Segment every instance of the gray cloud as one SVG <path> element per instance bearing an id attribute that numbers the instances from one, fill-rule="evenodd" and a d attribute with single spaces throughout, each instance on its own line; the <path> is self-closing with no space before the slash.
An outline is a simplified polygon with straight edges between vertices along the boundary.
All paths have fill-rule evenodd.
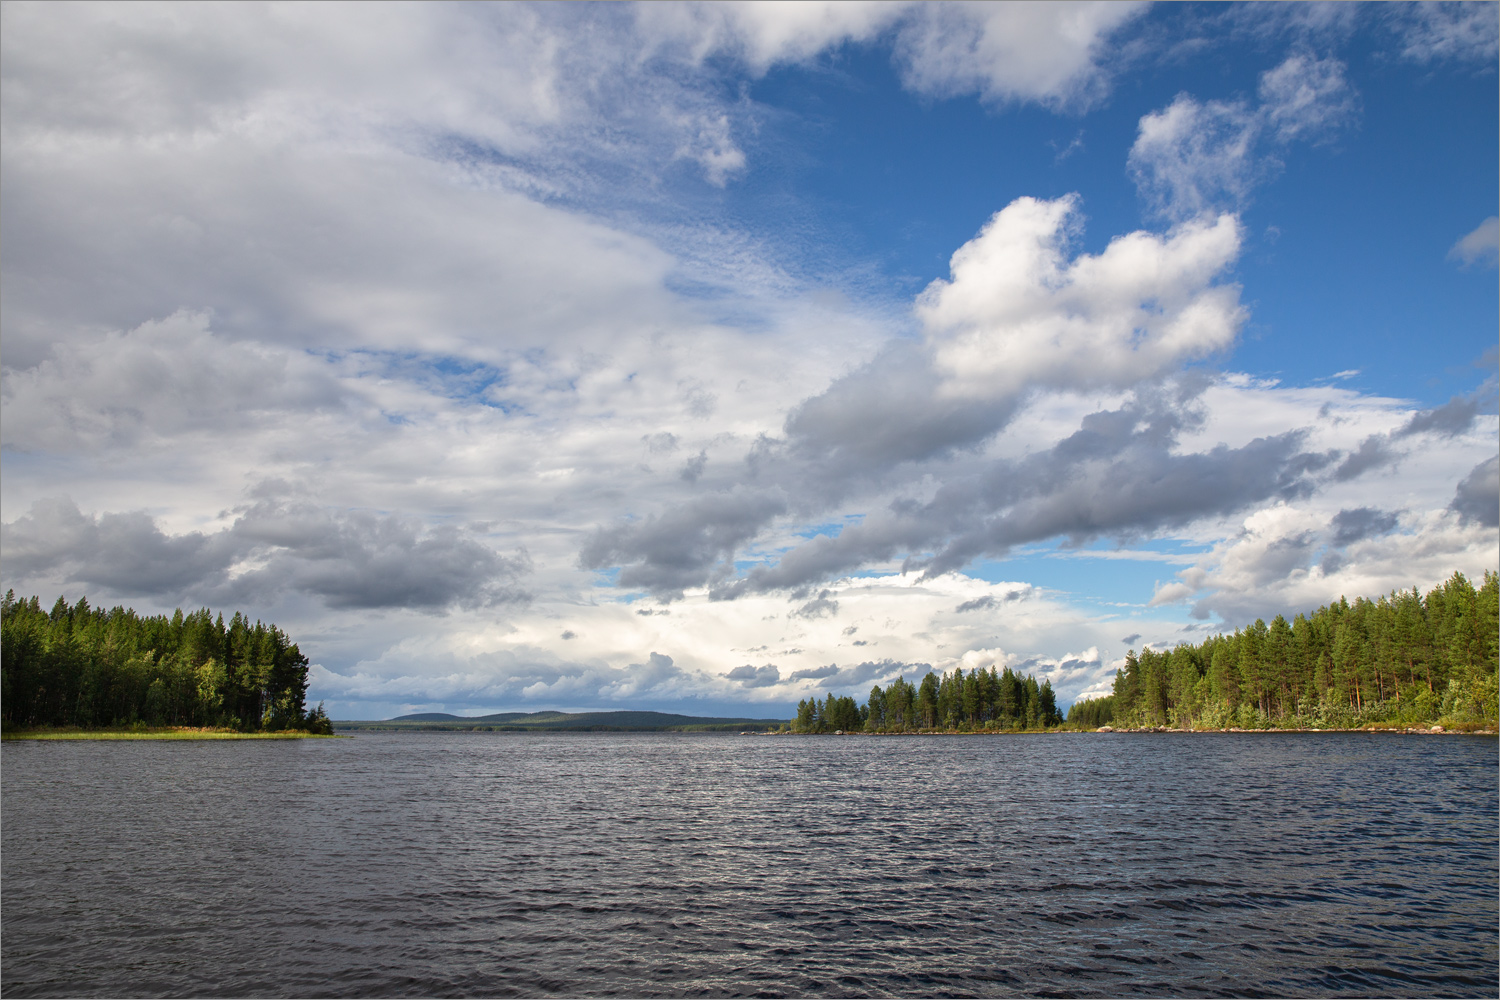
<path id="1" fill-rule="evenodd" d="M 1289 499 L 1309 495 L 1316 485 L 1312 475 L 1326 467 L 1334 456 L 1303 451 L 1301 430 L 1254 440 L 1239 448 L 1220 446 L 1203 453 L 1175 454 L 1179 432 L 1196 426 L 1200 418 L 1190 409 L 1138 402 L 1085 417 L 1079 430 L 1049 450 L 1020 460 L 940 467 L 941 486 L 928 502 L 899 501 L 832 536 L 819 536 L 791 548 L 774 565 L 758 566 L 738 577 L 732 571 L 733 552 L 788 507 L 783 494 L 737 489 L 679 505 L 640 523 L 598 532 L 584 550 L 583 565 L 593 568 L 625 562 L 620 581 L 623 586 L 643 586 L 669 598 L 686 587 L 711 584 L 714 599 L 732 599 L 746 593 L 801 589 L 872 563 L 905 556 L 906 566 L 932 576 L 958 569 L 979 556 L 1001 557 L 1016 545 L 1062 536 L 1076 546 L 1102 536 L 1132 536 L 1234 511 L 1270 498 Z M 814 600 L 801 614 L 834 610 Z"/>
<path id="2" fill-rule="evenodd" d="M 221 436 L 278 424 L 290 418 L 306 421 L 313 414 L 357 413 L 363 401 L 348 385 L 339 383 L 330 364 L 303 354 L 230 339 L 211 331 L 209 315 L 180 312 L 123 333 L 113 333 L 81 343 L 55 345 L 48 355 L 22 371 L 7 365 L 3 378 L 4 445 L 21 450 L 62 452 L 127 447 L 152 438 L 209 433 Z"/>
<path id="3" fill-rule="evenodd" d="M 677 449 L 679 442 L 677 435 L 667 432 L 659 432 L 643 436 L 642 440 L 651 454 L 664 454 L 669 453 Z"/>
<path id="4" fill-rule="evenodd" d="M 1141 639 L 1141 633 L 1132 633 L 1122 638 L 1119 641 L 1127 645 L 1130 645 L 1135 643 Z"/>
<path id="5" fill-rule="evenodd" d="M 777 667 L 769 664 L 758 667 L 747 665 L 737 667 L 721 675 L 748 688 L 767 687 L 781 682 L 822 681 L 827 688 L 844 688 L 879 680 L 889 680 L 902 673 L 919 675 L 931 671 L 930 665 L 925 663 L 914 664 L 889 659 L 880 661 L 868 661 L 849 667 L 841 667 L 833 663 L 821 666 L 796 670 L 783 679 Z"/>
<path id="6" fill-rule="evenodd" d="M 759 667 L 745 665 L 735 668 L 721 675 L 728 679 L 736 682 L 747 688 L 755 688 L 768 687 L 779 683 L 781 679 L 779 668 L 773 664 L 767 664 Z"/>
<path id="7" fill-rule="evenodd" d="M 240 547 L 226 532 L 211 536 L 197 531 L 174 537 L 166 536 L 145 512 L 107 513 L 99 517 L 84 515 L 70 499 L 50 498 L 34 502 L 27 513 L 0 527 L 5 557 L 4 570 L 6 577 L 17 581 L 60 574 L 67 581 L 99 586 L 115 592 L 155 595 L 183 593 L 196 586 L 222 587 Z"/>
<path id="8" fill-rule="evenodd" d="M 1334 480 L 1341 482 L 1352 480 L 1367 472 L 1387 466 L 1396 461 L 1401 455 L 1391 446 L 1392 442 L 1415 435 L 1427 433 L 1450 437 L 1468 431 L 1478 411 L 1478 401 L 1472 398 L 1454 397 L 1448 403 L 1436 408 L 1416 413 L 1401 427 L 1389 434 L 1379 433 L 1370 435 L 1361 442 L 1357 450 L 1349 454 L 1334 472 Z"/>
<path id="9" fill-rule="evenodd" d="M 899 675 L 906 675 L 908 680 L 920 681 L 920 677 L 932 671 L 929 663 L 911 663 L 887 659 L 879 661 L 866 661 L 850 667 L 838 667 L 834 664 L 797 671 L 788 679 L 795 680 L 807 679 L 827 682 L 823 686 L 829 689 L 842 689 L 879 681 L 888 682 Z"/>
<path id="10" fill-rule="evenodd" d="M 686 462 L 680 471 L 679 478 L 688 483 L 696 483 L 703 473 L 707 463 L 707 454 L 705 449 Z"/>
<path id="11" fill-rule="evenodd" d="M 1446 436 L 1453 436 L 1466 431 L 1471 427 L 1478 412 L 1478 401 L 1471 398 L 1453 397 L 1448 403 L 1433 409 L 1417 413 L 1392 436 L 1398 438 L 1426 432 L 1431 432 Z"/>
<path id="12" fill-rule="evenodd" d="M 697 498 L 642 521 L 596 531 L 580 553 L 580 564 L 588 570 L 620 565 L 619 586 L 645 588 L 664 598 L 680 597 L 683 590 L 733 573 L 733 554 L 786 509 L 786 501 L 779 491 L 760 491 L 738 488 Z"/>
<path id="13" fill-rule="evenodd" d="M 814 463 L 826 474 L 842 477 L 865 475 L 905 462 L 917 462 L 980 443 L 1001 427 L 1012 416 L 1017 400 L 980 401 L 946 396 L 940 390 L 940 379 L 927 354 L 916 345 L 899 342 L 869 364 L 834 382 L 826 391 L 803 402 L 787 417 L 785 429 L 792 454 Z"/>
<path id="14" fill-rule="evenodd" d="M 823 666 L 798 670 L 793 672 L 788 679 L 793 681 L 804 680 L 818 680 L 838 675 L 839 669 L 835 663 Z"/>
<path id="15" fill-rule="evenodd" d="M 955 608 L 955 612 L 960 613 L 991 609 L 1001 605 L 1023 600 L 1027 597 L 1031 588 L 1027 586 L 1020 589 L 1008 591 L 998 599 L 993 595 L 986 595 L 961 603 Z"/>
<path id="16" fill-rule="evenodd" d="M 18 579 L 52 579 L 102 587 L 117 594 L 207 600 L 268 600 L 288 591 L 318 597 L 330 608 L 403 607 L 436 610 L 452 605 L 473 606 L 526 599 L 516 583 L 530 570 L 525 556 L 504 557 L 450 526 L 423 531 L 397 517 L 263 501 L 245 509 L 229 528 L 210 534 L 195 532 L 169 537 L 143 512 L 84 515 L 70 499 L 37 501 L 26 515 L 2 526 L 6 576 Z"/>
<path id="17" fill-rule="evenodd" d="M 1459 485 L 1449 509 L 1458 512 L 1465 521 L 1472 521 L 1489 528 L 1500 526 L 1500 458 L 1492 457 L 1477 465 Z"/>
<path id="18" fill-rule="evenodd" d="M 1394 461 L 1397 455 L 1388 446 L 1389 438 L 1384 434 L 1373 434 L 1364 439 L 1357 450 L 1349 455 L 1337 468 L 1334 473 L 1334 478 L 1341 482 L 1351 480 L 1368 471 L 1382 467 Z"/>
<path id="19" fill-rule="evenodd" d="M 1332 524 L 1335 530 L 1333 544 L 1342 547 L 1363 539 L 1388 533 L 1396 527 L 1398 519 L 1395 514 L 1368 507 L 1341 510 L 1333 517 Z"/>
<path id="20" fill-rule="evenodd" d="M 530 568 L 525 556 L 506 558 L 448 525 L 423 531 L 407 520 L 363 512 L 331 512 L 306 505 L 276 505 L 262 502 L 244 513 L 230 530 L 250 547 L 270 549 L 269 564 L 238 579 L 235 588 L 248 592 L 287 587 L 319 596 L 332 608 L 415 607 L 435 610 L 452 604 L 474 606 L 527 598 L 513 583 Z"/>
<path id="21" fill-rule="evenodd" d="M 823 589 L 816 598 L 803 604 L 800 608 L 793 612 L 791 616 L 811 620 L 826 617 L 836 617 L 839 609 L 839 602 L 830 598 L 831 592 Z"/>
<path id="22" fill-rule="evenodd" d="M 1202 454 L 1173 454 L 1178 432 L 1192 419 L 1182 413 L 1134 404 L 1120 410 L 1096 413 L 1084 419 L 1082 428 L 1050 450 L 1019 461 L 995 461 L 973 475 L 950 478 L 927 504 L 897 503 L 834 536 L 820 536 L 790 550 L 775 567 L 756 567 L 738 581 L 719 587 L 720 596 L 799 587 L 877 561 L 907 553 L 907 566 L 931 576 L 958 569 L 978 556 L 1002 556 L 1016 545 L 1064 535 L 1074 545 L 1102 536 L 1140 534 L 1230 512 L 1272 497 L 1289 499 L 1310 494 L 1316 485 L 1310 475 L 1329 464 L 1329 455 L 1301 451 L 1304 434 L 1299 431 L 1255 440 L 1237 449 L 1220 446 Z"/>
<path id="23" fill-rule="evenodd" d="M 1040 656 L 1033 656 L 1011 664 L 1011 669 L 1019 675 L 1034 674 L 1040 679 L 1053 681 L 1055 687 L 1086 678 L 1091 679 L 1097 675 L 1101 662 L 1099 655 L 1096 651 L 1091 658 L 1074 657 L 1056 658 Z"/>

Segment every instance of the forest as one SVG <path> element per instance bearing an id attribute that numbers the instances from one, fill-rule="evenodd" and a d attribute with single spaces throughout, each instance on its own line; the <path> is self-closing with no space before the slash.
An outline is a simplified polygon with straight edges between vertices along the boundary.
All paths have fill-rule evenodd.
<path id="1" fill-rule="evenodd" d="M 857 704 L 853 698 L 830 695 L 820 702 L 816 697 L 801 701 L 791 730 L 801 733 L 846 732 L 906 732 L 937 729 L 965 731 L 1034 729 L 1053 727 L 1063 722 L 1049 680 L 1039 684 L 1032 675 L 1022 678 L 1007 667 L 997 673 L 993 667 L 987 670 L 975 668 L 966 676 L 959 667 L 947 674 L 926 673 L 918 686 L 900 677 L 885 689 L 875 685 L 865 705 Z"/>
<path id="2" fill-rule="evenodd" d="M 83 598 L 71 606 L 62 596 L 45 612 L 37 597 L 19 600 L 8 590 L 0 607 L 0 716 L 7 728 L 79 726 L 86 729 L 138 725 L 230 728 L 242 731 L 298 730 L 331 734 L 331 725 L 322 708 L 305 710 L 309 661 L 279 628 L 234 613 L 228 623 L 205 608 L 186 614 L 142 616 L 127 608 L 95 609 Z"/>
<path id="3" fill-rule="evenodd" d="M 1107 697 L 1077 701 L 1062 718 L 1050 682 L 995 669 L 925 675 L 917 686 L 901 677 L 884 689 L 876 685 L 865 704 L 832 694 L 800 701 L 792 732 L 1018 731 L 1053 728 L 1166 727 L 1187 729 L 1354 728 L 1374 724 L 1494 725 L 1497 717 L 1497 668 L 1500 664 L 1500 580 L 1488 570 L 1479 589 L 1459 572 L 1423 596 L 1415 589 L 1370 600 L 1340 601 L 1287 621 L 1282 615 L 1194 645 L 1185 642 L 1170 650 L 1129 651 Z"/>
<path id="4" fill-rule="evenodd" d="M 1500 589 L 1496 573 L 1487 571 L 1479 589 L 1459 572 L 1423 596 L 1415 588 L 1372 600 L 1339 601 L 1288 621 L 1282 615 L 1194 645 L 1183 643 L 1170 650 L 1130 651 L 1108 697 L 1074 703 L 1067 720 L 1078 727 L 1267 728 L 1351 728 L 1375 724 L 1494 724 L 1497 716 L 1497 635 L 1500 631 Z"/>

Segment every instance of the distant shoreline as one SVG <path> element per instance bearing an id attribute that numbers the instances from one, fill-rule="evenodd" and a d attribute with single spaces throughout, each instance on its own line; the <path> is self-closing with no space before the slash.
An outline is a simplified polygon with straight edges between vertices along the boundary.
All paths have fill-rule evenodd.
<path id="1" fill-rule="evenodd" d="M 612 710 L 608 711 L 569 712 L 554 711 L 497 713 L 479 716 L 459 716 L 437 712 L 417 713 L 384 720 L 333 720 L 331 724 L 337 731 L 395 731 L 608 732 L 723 732 L 762 731 L 790 726 L 789 720 L 763 718 L 694 716 L 653 711 Z"/>
<path id="2" fill-rule="evenodd" d="M 521 725 L 482 723 L 471 725 L 436 723 L 400 723 L 389 721 L 333 721 L 335 733 L 369 732 L 467 732 L 548 734 L 567 733 L 732 733 L 751 732 L 757 734 L 772 733 L 785 723 L 780 722 L 747 724 L 694 724 L 659 726 L 639 725 Z"/>
<path id="3" fill-rule="evenodd" d="M 911 736 L 992 737 L 1031 735 L 1152 734 L 1203 734 L 1386 733 L 1420 735 L 1497 735 L 1497 730 L 1476 725 L 1453 727 L 1430 727 L 1374 726 L 1342 728 L 1192 729 L 1174 729 L 1163 727 L 1126 728 L 1059 728 L 1020 730 L 855 730 L 799 733 L 771 726 L 761 728 L 725 725 L 660 727 L 638 726 L 566 726 L 462 725 L 421 723 L 400 724 L 388 721 L 334 721 L 335 733 L 376 732 L 430 733 L 435 732 L 555 735 L 563 734 L 657 733 L 817 737 L 907 737 Z"/>

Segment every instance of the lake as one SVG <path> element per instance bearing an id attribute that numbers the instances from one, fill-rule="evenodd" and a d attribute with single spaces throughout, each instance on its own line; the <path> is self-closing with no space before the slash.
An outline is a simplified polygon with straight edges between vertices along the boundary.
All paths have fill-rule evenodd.
<path id="1" fill-rule="evenodd" d="M 0 982 L 6 996 L 400 996 L 1043 995 L 1496 996 L 1497 975 L 1497 745 L 1495 737 L 1382 734 L 1068 734 L 974 737 L 783 737 L 680 734 L 364 733 L 346 740 L 213 742 L 14 742 L 3 745 L 3 949 Z"/>

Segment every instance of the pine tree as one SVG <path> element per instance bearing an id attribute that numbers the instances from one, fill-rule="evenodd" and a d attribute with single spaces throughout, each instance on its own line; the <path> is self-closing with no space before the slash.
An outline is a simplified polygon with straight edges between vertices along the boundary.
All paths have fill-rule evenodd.
<path id="1" fill-rule="evenodd" d="M 237 724 L 246 727 L 298 728 L 306 724 L 307 659 L 279 630 L 256 623 L 252 629 L 243 615 L 236 613 L 227 627 L 207 609 L 184 615 L 142 617 L 122 606 L 106 611 L 91 607 L 84 597 L 72 606 L 62 597 L 44 615 L 38 598 L 18 602 L 12 593 L 0 606 L 0 714 L 9 724 L 107 726 L 141 722 L 199 725 Z"/>

